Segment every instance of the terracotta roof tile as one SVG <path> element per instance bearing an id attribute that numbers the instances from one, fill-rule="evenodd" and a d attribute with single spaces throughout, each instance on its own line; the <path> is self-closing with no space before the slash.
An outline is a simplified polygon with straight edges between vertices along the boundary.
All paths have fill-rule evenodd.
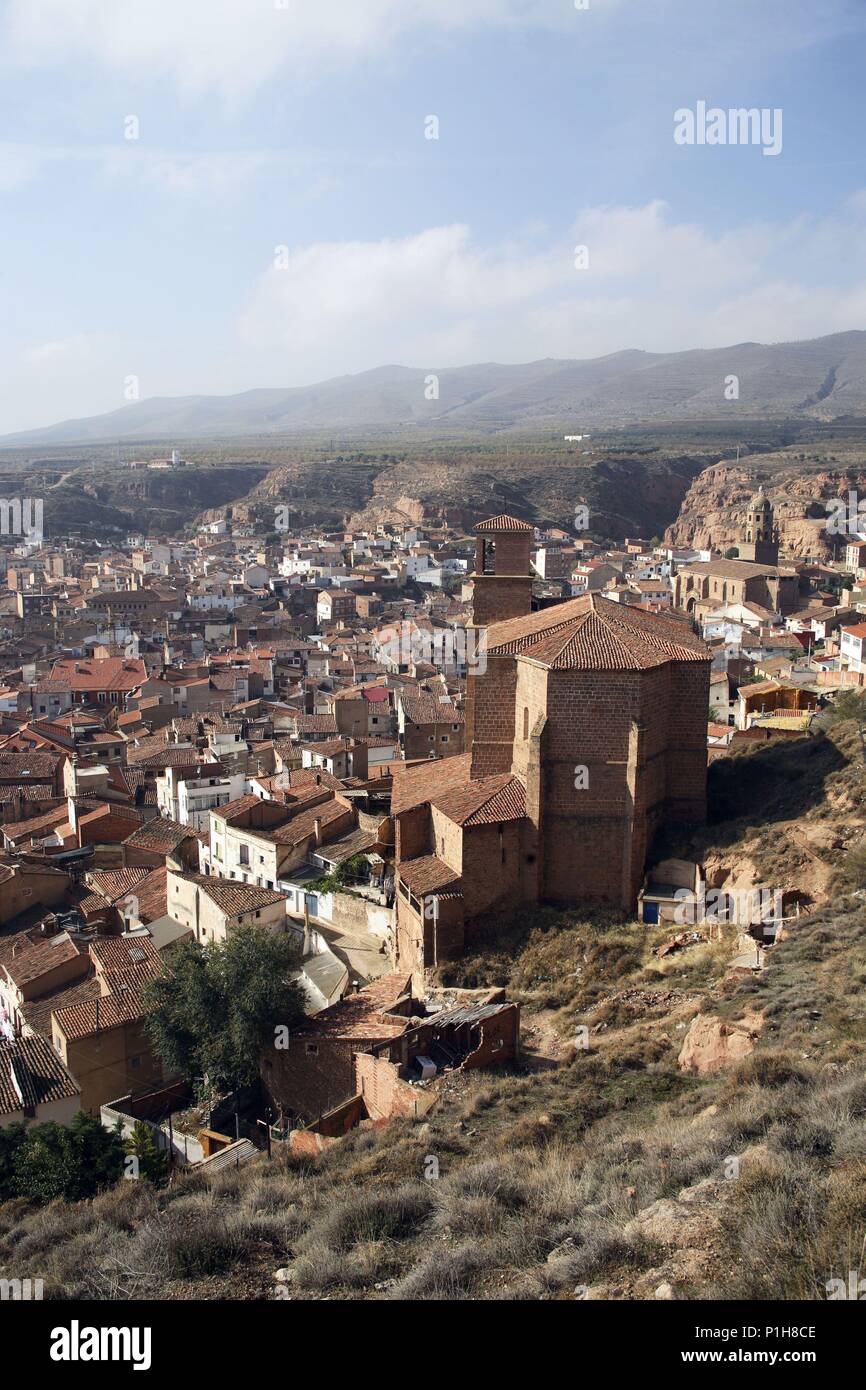
<path id="1" fill-rule="evenodd" d="M 77 1097 L 80 1093 L 80 1088 L 46 1038 L 37 1034 L 33 1036 L 19 1038 L 13 1042 L 0 1039 L 0 1115 L 16 1114 L 25 1108 L 33 1108 L 60 1100 Z"/>
<path id="2" fill-rule="evenodd" d="M 491 625 L 487 630 L 487 657 L 511 655 L 528 657 L 552 669 L 588 670 L 647 669 L 674 661 L 708 661 L 709 652 L 705 644 L 677 619 L 641 611 L 613 602 L 593 593 L 537 613 Z"/>
<path id="3" fill-rule="evenodd" d="M 399 877 L 417 896 L 433 892 L 440 888 L 453 888 L 460 883 L 460 876 L 435 855 L 427 855 L 400 862 L 398 868 Z"/>
<path id="4" fill-rule="evenodd" d="M 486 531 L 511 532 L 534 532 L 534 526 L 507 514 L 501 514 L 476 524 L 474 528 L 475 532 Z"/>

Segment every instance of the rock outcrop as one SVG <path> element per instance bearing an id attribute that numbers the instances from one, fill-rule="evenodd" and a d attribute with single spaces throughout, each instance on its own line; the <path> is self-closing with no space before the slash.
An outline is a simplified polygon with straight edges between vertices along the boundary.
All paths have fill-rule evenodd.
<path id="1" fill-rule="evenodd" d="M 701 1013 L 695 1016 L 684 1038 L 678 1061 L 681 1070 L 701 1074 L 711 1073 L 739 1062 L 754 1050 L 755 1040 L 761 1030 L 762 1021 L 758 1016 L 750 1015 L 737 1022 L 731 1023 L 710 1014 Z"/>

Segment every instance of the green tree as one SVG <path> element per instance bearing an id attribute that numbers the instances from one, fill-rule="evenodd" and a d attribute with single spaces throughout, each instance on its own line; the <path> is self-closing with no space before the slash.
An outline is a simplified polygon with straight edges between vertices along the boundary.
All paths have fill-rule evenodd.
<path id="1" fill-rule="evenodd" d="M 232 931 L 225 942 L 203 947 L 189 940 L 172 952 L 167 971 L 147 985 L 144 998 L 149 1011 L 147 1024 L 151 1041 L 166 1067 L 191 1079 L 202 1075 L 215 1087 L 232 1091 L 257 1079 L 262 1049 L 273 1041 L 277 1027 L 291 1028 L 303 1015 L 303 991 L 289 976 L 300 964 L 300 953 L 292 936 L 271 934 L 265 927 L 245 926 Z"/>
<path id="2" fill-rule="evenodd" d="M 51 1121 L 29 1126 L 13 1155 L 13 1185 L 15 1194 L 43 1204 L 60 1197 L 70 1201 L 87 1198 L 119 1179 L 123 1168 L 123 1145 L 118 1135 L 105 1129 L 96 1117 L 79 1112 L 67 1128 Z"/>
<path id="3" fill-rule="evenodd" d="M 115 1182 L 122 1173 L 123 1163 L 123 1145 L 118 1128 L 112 1131 L 107 1131 L 98 1118 L 79 1110 L 69 1128 L 77 1155 L 79 1171 L 76 1198 L 92 1196 L 103 1187 Z"/>
<path id="4" fill-rule="evenodd" d="M 137 1160 L 139 1176 L 155 1184 L 163 1181 L 167 1175 L 168 1169 L 167 1153 L 157 1147 L 152 1131 L 148 1125 L 139 1120 L 134 1123 L 132 1134 L 124 1141 L 124 1150 L 127 1157 L 133 1157 Z"/>
<path id="5" fill-rule="evenodd" d="M 21 1122 L 17 1122 L 0 1129 L 0 1203 L 17 1195 L 17 1184 L 15 1163 L 17 1154 L 24 1141 L 27 1127 Z"/>

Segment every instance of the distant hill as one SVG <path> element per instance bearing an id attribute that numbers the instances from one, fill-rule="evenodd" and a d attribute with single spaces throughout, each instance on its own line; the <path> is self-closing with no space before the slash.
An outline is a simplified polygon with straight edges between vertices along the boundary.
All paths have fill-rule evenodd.
<path id="1" fill-rule="evenodd" d="M 49 446 L 127 440 L 182 440 L 260 436 L 279 438 L 319 431 L 410 431 L 430 437 L 563 428 L 566 432 L 647 421 L 679 421 L 761 417 L 829 419 L 866 413 L 866 331 L 852 331 L 807 341 L 768 345 L 746 343 L 719 349 L 657 354 L 631 350 L 589 360 L 545 360 L 519 365 L 484 364 L 445 369 L 387 366 L 305 387 L 260 389 L 233 395 L 150 398 L 101 416 L 65 421 L 43 429 L 1 437 L 0 447 Z M 739 383 L 739 399 L 725 399 L 726 379 L 736 376 Z M 429 400 L 425 388 L 431 375 L 438 377 L 438 398 Z"/>

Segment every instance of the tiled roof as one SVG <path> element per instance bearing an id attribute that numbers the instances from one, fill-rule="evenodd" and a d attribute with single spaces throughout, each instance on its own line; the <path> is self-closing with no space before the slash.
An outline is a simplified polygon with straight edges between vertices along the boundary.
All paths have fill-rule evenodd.
<path id="1" fill-rule="evenodd" d="M 263 838 L 270 839 L 281 845 L 297 845 L 314 834 L 316 820 L 320 820 L 323 828 L 346 817 L 352 818 L 352 811 L 338 801 L 331 801 L 317 805 L 306 811 L 295 815 L 285 825 L 261 833 Z"/>
<path id="2" fill-rule="evenodd" d="M 436 761 L 424 762 L 423 766 L 407 769 L 396 763 L 392 794 L 392 810 L 395 815 L 429 802 L 432 798 L 455 788 L 460 788 L 469 783 L 471 771 L 471 755 L 469 753 Z"/>
<path id="3" fill-rule="evenodd" d="M 33 1108 L 80 1095 L 80 1088 L 55 1052 L 46 1038 L 38 1034 L 19 1038 L 13 1042 L 0 1039 L 0 1115 L 16 1114 L 25 1108 Z"/>
<path id="4" fill-rule="evenodd" d="M 110 903 L 114 903 L 134 892 L 137 887 L 148 874 L 148 870 L 142 866 L 115 870 L 94 871 L 88 874 L 88 881 L 91 888 Z"/>
<path id="5" fill-rule="evenodd" d="M 509 773 L 477 780 L 432 799 L 431 804 L 456 823 L 466 826 L 493 824 L 522 819 L 525 815 L 525 797 L 523 784 Z"/>
<path id="6" fill-rule="evenodd" d="M 194 834 L 192 827 L 184 825 L 169 818 L 156 817 L 142 825 L 132 834 L 126 842 L 131 847 L 149 850 L 160 853 L 171 853 L 180 844 Z"/>
<path id="7" fill-rule="evenodd" d="M 405 718 L 417 726 L 431 724 L 464 724 L 464 714 L 452 704 L 440 702 L 432 696 L 421 693 L 416 695 L 402 693 L 399 697 Z"/>
<path id="8" fill-rule="evenodd" d="M 11 800 L 19 796 L 25 801 L 42 801 L 54 798 L 53 784 L 36 782 L 27 782 L 19 786 L 5 785 L 0 787 L 0 802 Z M 12 828 L 11 822 L 8 828 Z"/>
<path id="9" fill-rule="evenodd" d="M 98 936 L 90 944 L 89 950 L 105 974 L 128 970 L 149 960 L 159 964 L 159 954 L 148 937 L 120 937 Z"/>
<path id="10" fill-rule="evenodd" d="M 377 842 L 377 835 L 362 829 L 358 828 L 324 846 L 319 847 L 319 851 L 323 857 L 333 862 L 342 862 L 356 855 L 373 849 Z"/>
<path id="11" fill-rule="evenodd" d="M 475 532 L 484 531 L 515 532 L 534 532 L 534 526 L 507 514 L 501 514 L 476 524 L 474 528 Z"/>
<path id="12" fill-rule="evenodd" d="M 43 751 L 0 751 L 0 776 L 5 778 L 14 777 L 19 780 L 26 778 L 52 779 L 60 757 L 58 753 Z"/>
<path id="13" fill-rule="evenodd" d="M 794 688 L 792 687 L 786 687 L 780 682 L 776 680 L 766 680 L 762 682 L 755 682 L 743 685 L 738 687 L 738 693 L 747 697 L 758 694 L 764 694 L 779 691 L 785 688 Z"/>
<path id="14" fill-rule="evenodd" d="M 65 804 L 33 818 L 3 825 L 2 830 L 5 837 L 14 843 L 31 837 L 44 838 L 53 830 L 68 819 L 68 808 Z"/>
<path id="15" fill-rule="evenodd" d="M 199 762 L 199 754 L 197 749 L 173 746 L 166 746 L 160 750 L 148 753 L 140 757 L 140 750 L 133 750 L 127 755 L 139 768 L 155 770 L 160 770 L 170 767 L 195 767 Z"/>
<path id="16" fill-rule="evenodd" d="M 313 1036 L 339 1038 L 356 1038 L 382 1040 L 398 1036 L 407 1029 L 408 1021 L 406 1017 L 391 1015 L 386 1012 L 411 988 L 411 976 L 395 972 L 381 977 L 357 992 L 349 995 L 310 1018 L 295 1032 L 295 1036 Z"/>
<path id="17" fill-rule="evenodd" d="M 54 990 L 24 1004 L 21 1009 L 28 1027 L 51 1040 L 52 1036 L 51 1018 L 53 1013 L 57 1010 L 88 1001 L 101 993 L 99 978 L 94 974 L 73 983 L 59 986 Z"/>
<path id="18" fill-rule="evenodd" d="M 31 943 L 5 959 L 3 967 L 11 980 L 20 988 L 46 974 L 58 966 L 77 957 L 81 953 L 77 944 L 65 935 L 41 939 Z"/>
<path id="19" fill-rule="evenodd" d="M 70 689 L 82 691 L 99 690 L 123 692 L 131 691 L 147 680 L 147 672 L 143 662 L 136 658 L 109 657 L 100 659 L 66 659 L 55 662 L 51 672 L 51 679 L 67 681 Z"/>
<path id="20" fill-rule="evenodd" d="M 460 882 L 460 876 L 435 855 L 427 855 L 400 862 L 398 867 L 399 877 L 413 892 L 419 895 L 434 892 L 440 888 L 453 887 Z"/>
<path id="21" fill-rule="evenodd" d="M 252 794 L 244 794 L 213 812 L 215 816 L 227 822 L 259 803 L 260 798 Z"/>
<path id="22" fill-rule="evenodd" d="M 697 561 L 683 566 L 679 572 L 683 574 L 711 575 L 719 578 L 744 579 L 776 575 L 780 572 L 777 567 L 740 560 L 731 560 L 715 559 L 710 561 Z"/>
<path id="23" fill-rule="evenodd" d="M 295 721 L 296 727 L 299 733 L 309 733 L 313 732 L 332 733 L 337 733 L 337 723 L 334 715 L 311 715 L 297 714 Z"/>
<path id="24" fill-rule="evenodd" d="M 348 745 L 342 741 L 342 739 L 337 738 L 322 742 L 303 745 L 300 747 L 306 747 L 313 753 L 318 756 L 323 756 L 327 758 L 332 758 L 348 751 Z"/>
<path id="25" fill-rule="evenodd" d="M 156 977 L 161 967 L 143 964 L 128 972 L 119 972 L 111 978 L 118 981 L 118 992 L 104 996 L 97 996 L 85 1002 L 73 1004 L 53 1012 L 53 1019 L 68 1040 L 80 1039 L 97 1032 L 113 1028 L 142 1017 L 144 1013 L 139 991 L 146 981 Z"/>
<path id="26" fill-rule="evenodd" d="M 281 902 L 286 902 L 285 895 L 274 890 L 267 889 L 233 880 L 220 879 L 214 876 L 185 874 L 176 876 L 187 882 L 195 883 L 223 912 L 232 917 Z"/>
<path id="27" fill-rule="evenodd" d="M 487 630 L 487 656 L 522 655 L 555 670 L 633 670 L 647 669 L 674 661 L 705 661 L 710 658 L 706 645 L 681 622 L 665 615 L 652 614 L 613 602 L 593 593 L 537 613 L 491 625 Z"/>

